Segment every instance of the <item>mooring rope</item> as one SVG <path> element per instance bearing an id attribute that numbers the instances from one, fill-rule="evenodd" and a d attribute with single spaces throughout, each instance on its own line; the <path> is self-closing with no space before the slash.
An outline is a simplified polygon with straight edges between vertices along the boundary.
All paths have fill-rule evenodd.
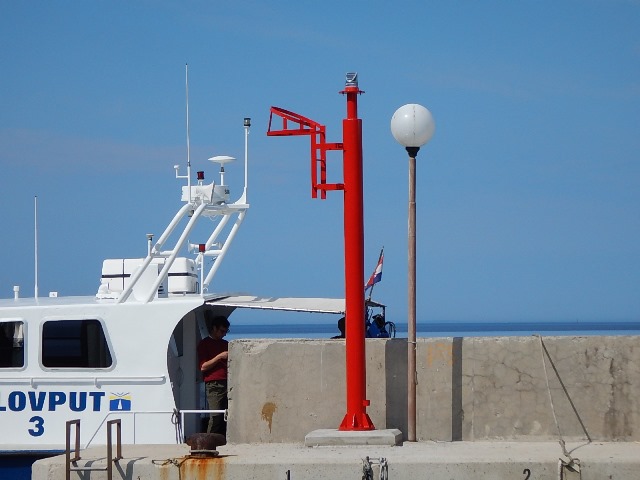
<path id="1" fill-rule="evenodd" d="M 175 427 L 176 441 L 178 444 L 183 442 L 183 434 L 181 421 L 180 416 L 180 414 L 178 410 L 174 408 L 171 420 Z"/>
<path id="2" fill-rule="evenodd" d="M 551 392 L 548 373 L 545 358 L 545 353 L 553 369 L 568 400 L 588 440 L 587 444 L 591 443 L 591 438 L 572 400 L 552 360 L 541 335 L 535 335 L 539 338 L 541 356 L 550 403 L 554 420 L 556 427 L 560 445 L 562 449 L 563 455 L 569 459 L 568 463 L 561 459 L 559 460 L 570 468 L 579 468 L 580 460 L 576 458 L 574 458 L 566 448 L 566 444 L 562 434 L 557 416 L 556 411 Z"/>

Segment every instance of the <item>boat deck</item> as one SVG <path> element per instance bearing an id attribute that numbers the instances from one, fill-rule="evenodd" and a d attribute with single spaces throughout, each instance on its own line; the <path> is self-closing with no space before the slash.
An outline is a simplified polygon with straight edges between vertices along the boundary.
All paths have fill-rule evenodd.
<path id="1" fill-rule="evenodd" d="M 230 444 L 218 448 L 219 456 L 215 458 L 192 458 L 186 445 L 161 446 L 155 445 L 122 445 L 123 459 L 114 464 L 113 479 L 181 480 L 205 478 L 210 479 L 272 479 L 304 480 L 337 478 L 358 480 L 364 478 L 451 480 L 473 479 L 510 480 L 572 479 L 591 480 L 611 479 L 622 480 L 640 479 L 640 442 L 631 442 L 566 444 L 566 449 L 579 465 L 579 472 L 567 469 L 559 459 L 568 460 L 558 442 L 406 442 L 401 446 L 338 446 L 306 447 L 301 444 Z M 32 480 L 63 480 L 65 476 L 65 455 L 37 461 L 33 467 Z M 82 450 L 77 466 L 105 466 L 106 446 Z M 92 471 L 90 479 L 95 480 L 106 478 L 106 472 Z M 71 479 L 86 478 L 86 474 L 72 472 Z M 386 464 L 386 477 L 380 475 Z"/>

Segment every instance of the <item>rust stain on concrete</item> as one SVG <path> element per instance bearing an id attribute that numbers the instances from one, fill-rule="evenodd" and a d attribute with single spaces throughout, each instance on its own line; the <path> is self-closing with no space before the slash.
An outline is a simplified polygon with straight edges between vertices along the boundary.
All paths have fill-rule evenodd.
<path id="1" fill-rule="evenodd" d="M 272 402 L 268 402 L 263 405 L 261 414 L 261 418 L 267 422 L 269 430 L 271 434 L 272 427 L 273 413 L 277 410 L 277 406 Z"/>
<path id="2" fill-rule="evenodd" d="M 172 469 L 176 467 L 172 464 L 166 464 L 160 466 L 159 474 L 160 480 L 168 480 L 171 476 L 170 474 Z"/>
<path id="3" fill-rule="evenodd" d="M 435 363 L 439 365 L 446 365 L 451 366 L 453 363 L 453 347 L 451 343 L 447 342 L 435 342 L 427 345 L 427 366 L 430 367 Z"/>
<path id="4" fill-rule="evenodd" d="M 213 458 L 187 458 L 180 466 L 180 479 L 206 480 L 222 480 L 226 478 L 226 465 L 224 457 L 217 457 Z"/>

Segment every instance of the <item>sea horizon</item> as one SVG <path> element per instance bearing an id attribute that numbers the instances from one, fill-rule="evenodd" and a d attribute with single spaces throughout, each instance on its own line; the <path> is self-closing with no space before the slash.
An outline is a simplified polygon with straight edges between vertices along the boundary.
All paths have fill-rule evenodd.
<path id="1" fill-rule="evenodd" d="M 418 322 L 416 326 L 416 336 L 421 337 L 470 337 L 493 336 L 519 336 L 540 335 L 567 336 L 600 335 L 640 335 L 640 320 L 614 321 L 608 320 L 520 321 L 454 321 Z M 327 322 L 319 323 L 288 323 L 232 324 L 231 330 L 226 339 L 231 340 L 249 338 L 291 338 L 328 339 L 339 334 L 336 324 Z M 395 323 L 395 338 L 406 338 L 408 330 L 407 323 Z"/>

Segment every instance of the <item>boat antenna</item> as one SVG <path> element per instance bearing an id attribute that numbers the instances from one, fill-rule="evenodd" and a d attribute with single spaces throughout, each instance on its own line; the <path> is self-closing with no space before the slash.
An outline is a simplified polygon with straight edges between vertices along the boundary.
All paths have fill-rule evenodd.
<path id="1" fill-rule="evenodd" d="M 186 123 L 187 145 L 187 182 L 189 194 L 189 200 L 191 203 L 191 175 L 190 152 L 190 139 L 189 116 L 189 99 L 188 76 L 188 62 L 185 66 L 185 78 L 186 100 Z"/>
<path id="2" fill-rule="evenodd" d="M 189 195 L 189 204 L 192 200 L 191 193 L 191 174 L 190 151 L 190 139 L 189 116 L 189 103 L 188 80 L 188 64 L 185 64 L 185 73 L 186 95 L 186 124 L 187 146 L 187 175 L 179 175 L 179 165 L 174 165 L 176 179 L 187 179 L 187 183 Z"/>
<path id="3" fill-rule="evenodd" d="M 251 118 L 245 116 L 244 121 L 245 138 L 244 159 L 244 188 L 243 193 L 241 199 L 240 198 L 241 203 L 247 203 L 248 174 L 248 140 L 249 132 L 251 125 Z"/>
<path id="4" fill-rule="evenodd" d="M 37 210 L 37 194 L 34 198 L 34 271 L 34 298 L 38 300 L 38 233 Z"/>

